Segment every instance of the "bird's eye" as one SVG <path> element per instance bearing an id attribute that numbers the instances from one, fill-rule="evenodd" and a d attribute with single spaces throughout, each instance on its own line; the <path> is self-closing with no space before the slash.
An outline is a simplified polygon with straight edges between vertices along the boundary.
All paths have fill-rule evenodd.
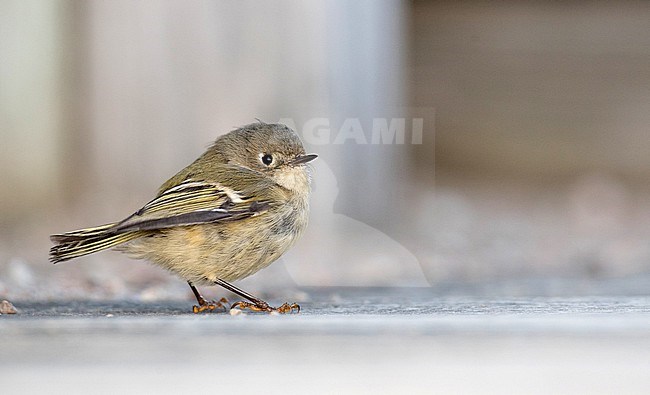
<path id="1" fill-rule="evenodd" d="M 273 163 L 273 156 L 270 154 L 264 154 L 261 158 L 261 160 L 264 165 L 269 166 Z"/>

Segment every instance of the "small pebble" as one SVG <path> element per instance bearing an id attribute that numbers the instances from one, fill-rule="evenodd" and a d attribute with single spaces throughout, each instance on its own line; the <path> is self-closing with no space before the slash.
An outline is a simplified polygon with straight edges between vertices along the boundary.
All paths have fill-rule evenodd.
<path id="1" fill-rule="evenodd" d="M 114 315 L 109 313 L 110 314 L 106 314 L 106 316 L 105 317 L 111 318 L 109 317 L 114 317 Z"/>
<path id="2" fill-rule="evenodd" d="M 240 315 L 242 314 L 242 310 L 235 308 L 231 308 L 229 312 L 231 316 L 235 316 Z"/>
<path id="3" fill-rule="evenodd" d="M 0 302 L 0 314 L 15 314 L 19 311 L 13 306 L 13 304 L 6 300 L 2 300 L 2 302 Z"/>

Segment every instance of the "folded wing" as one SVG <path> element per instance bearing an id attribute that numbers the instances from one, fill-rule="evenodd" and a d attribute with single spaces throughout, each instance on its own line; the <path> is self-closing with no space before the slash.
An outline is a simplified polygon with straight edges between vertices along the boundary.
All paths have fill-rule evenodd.
<path id="1" fill-rule="evenodd" d="M 52 235 L 51 240 L 57 244 L 50 249 L 50 261 L 58 262 L 110 248 L 150 233 L 152 231 L 174 227 L 239 220 L 262 214 L 270 207 L 268 202 L 255 199 L 218 183 L 188 180 L 165 190 L 139 210 L 124 220 L 117 223 Z"/>

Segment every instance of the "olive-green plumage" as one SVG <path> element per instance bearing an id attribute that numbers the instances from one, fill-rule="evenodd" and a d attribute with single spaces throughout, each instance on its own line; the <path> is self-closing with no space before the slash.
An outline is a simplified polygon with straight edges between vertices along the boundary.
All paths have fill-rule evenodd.
<path id="1" fill-rule="evenodd" d="M 283 125 L 258 123 L 245 126 L 220 137 L 205 153 L 162 185 L 156 197 L 136 212 L 120 222 L 50 236 L 55 245 L 50 249 L 50 259 L 55 263 L 110 248 L 115 248 L 133 257 L 147 260 L 177 274 L 192 284 L 213 284 L 219 280 L 229 281 L 244 278 L 269 265 L 293 245 L 307 225 L 310 176 L 306 163 L 317 156 L 305 154 L 303 146 L 295 132 Z"/>

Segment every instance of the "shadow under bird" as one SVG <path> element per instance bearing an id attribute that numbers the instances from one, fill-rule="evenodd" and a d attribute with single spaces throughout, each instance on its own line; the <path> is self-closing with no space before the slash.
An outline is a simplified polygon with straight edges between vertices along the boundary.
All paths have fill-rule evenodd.
<path id="1" fill-rule="evenodd" d="M 193 311 L 197 313 L 226 307 L 220 302 L 204 300 L 195 285 L 219 285 L 245 299 L 233 304 L 231 308 L 246 308 L 256 311 L 287 313 L 300 310 L 299 305 L 285 303 L 278 307 L 272 307 L 264 301 L 229 283 L 247 277 L 266 267 L 276 260 L 293 245 L 306 228 L 308 222 L 310 185 L 310 170 L 307 163 L 316 158 L 315 154 L 306 154 L 300 139 L 294 131 L 284 125 L 259 122 L 242 127 L 222 136 L 201 156 L 162 185 L 156 197 L 133 214 L 121 221 L 96 227 L 52 235 L 51 240 L 55 244 L 50 250 L 50 261 L 56 263 L 111 248 L 122 251 L 134 258 L 147 260 L 176 274 L 187 281 L 198 302 Z"/>

